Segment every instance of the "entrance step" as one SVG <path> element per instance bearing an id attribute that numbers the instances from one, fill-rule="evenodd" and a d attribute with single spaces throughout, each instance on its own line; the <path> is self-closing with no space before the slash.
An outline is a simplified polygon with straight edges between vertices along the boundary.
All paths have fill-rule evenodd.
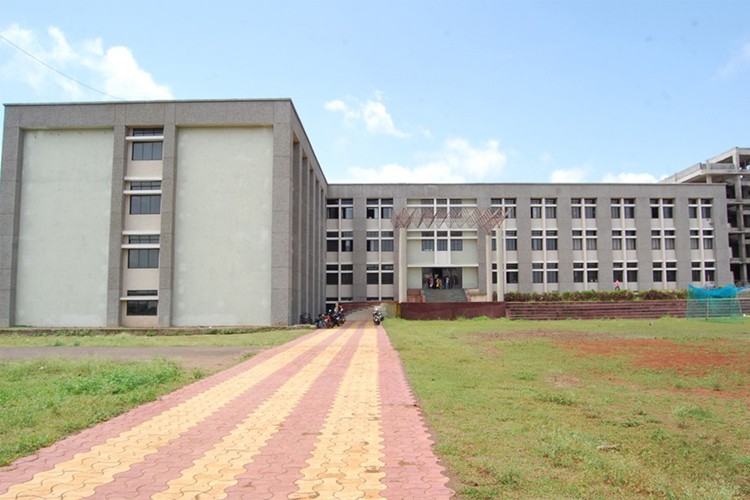
<path id="1" fill-rule="evenodd" d="M 423 289 L 426 302 L 467 302 L 466 294 L 463 289 L 457 288 L 453 289 Z"/>

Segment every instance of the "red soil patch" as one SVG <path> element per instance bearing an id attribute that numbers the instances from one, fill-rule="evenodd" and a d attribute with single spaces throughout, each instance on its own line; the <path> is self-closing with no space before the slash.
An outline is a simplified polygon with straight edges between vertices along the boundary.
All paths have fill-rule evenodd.
<path id="1" fill-rule="evenodd" d="M 678 344 L 667 340 L 649 339 L 609 339 L 600 340 L 559 341 L 558 344 L 586 355 L 599 355 L 603 356 L 624 355 L 631 359 L 634 365 L 645 368 L 664 370 L 673 370 L 681 374 L 694 375 L 703 375 L 712 370 L 719 369 L 740 373 L 750 373 L 750 352 L 725 353 L 707 345 Z"/>

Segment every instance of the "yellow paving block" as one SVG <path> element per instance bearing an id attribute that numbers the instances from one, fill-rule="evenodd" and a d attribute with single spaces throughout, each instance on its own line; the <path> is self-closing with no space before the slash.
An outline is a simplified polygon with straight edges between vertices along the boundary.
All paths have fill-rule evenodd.
<path id="1" fill-rule="evenodd" d="M 316 493 L 322 498 L 364 498 L 366 489 L 371 498 L 380 498 L 371 494 L 386 487 L 381 481 L 385 474 L 369 474 L 363 478 L 365 471 L 383 467 L 382 438 L 379 386 L 379 371 L 377 341 L 377 332 L 371 325 L 367 325 L 357 350 L 338 389 L 334 402 L 318 437 L 315 448 L 307 462 L 309 465 L 301 470 L 303 477 L 296 481 L 297 491 L 289 497 L 295 499 L 309 498 Z"/>
<path id="2" fill-rule="evenodd" d="M 214 499 L 226 498 L 225 490 L 237 483 L 236 478 L 262 449 L 292 412 L 301 399 L 353 335 L 355 330 L 349 330 L 339 337 L 284 384 L 279 389 L 202 456 L 193 461 L 193 466 L 183 470 L 180 477 L 169 482 L 165 490 L 152 496 L 152 500 L 163 500 L 170 497 L 189 478 L 193 478 L 200 471 L 210 470 L 215 476 L 207 492 Z"/>
<path id="3" fill-rule="evenodd" d="M 90 473 L 77 490 L 77 498 L 85 498 L 93 495 L 96 487 L 111 482 L 116 474 L 128 470 L 134 464 L 144 460 L 146 456 L 155 452 L 267 377 L 291 363 L 334 333 L 322 329 L 319 333 L 290 348 L 281 351 L 267 360 L 181 403 L 101 444 L 93 446 L 89 451 L 78 453 L 70 460 L 58 463 L 52 469 L 35 474 L 29 481 L 11 486 L 5 494 L 0 495 L 0 499 L 31 498 L 50 498 L 50 485 L 65 485 L 74 482 L 76 473 Z M 133 452 L 133 443 L 140 452 Z M 61 498 L 58 494 L 51 498 Z M 92 457 L 100 460 L 95 462 Z"/>

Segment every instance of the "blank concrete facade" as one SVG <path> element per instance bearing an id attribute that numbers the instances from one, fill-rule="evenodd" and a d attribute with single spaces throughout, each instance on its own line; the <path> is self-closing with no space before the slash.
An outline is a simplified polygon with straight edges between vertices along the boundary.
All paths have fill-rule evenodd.
<path id="1" fill-rule="evenodd" d="M 691 283 L 710 286 L 748 279 L 740 263 L 748 261 L 747 176 L 731 174 L 733 190 L 706 177 L 647 185 L 606 184 L 482 184 L 460 185 L 410 184 L 377 185 L 331 184 L 327 182 L 291 101 L 283 100 L 198 101 L 6 105 L 0 186 L 0 326 L 105 327 L 283 325 L 297 322 L 302 313 L 315 314 L 332 302 L 406 300 L 411 291 L 425 288 L 429 276 L 445 278 L 475 301 L 497 300 L 512 291 L 609 290 L 616 279 L 624 289 L 682 289 Z M 747 169 L 747 149 L 729 155 L 738 169 Z M 718 162 L 726 170 L 729 160 L 723 156 Z M 491 214 L 507 216 L 499 225 Z"/>
<path id="2" fill-rule="evenodd" d="M 324 271 L 322 225 L 327 183 L 290 99 L 252 101 L 204 101 L 6 106 L 0 201 L 0 325 L 69 326 L 137 326 L 261 325 L 293 323 L 300 311 L 315 310 L 321 305 Z M 129 302 L 152 313 L 127 315 Z"/>

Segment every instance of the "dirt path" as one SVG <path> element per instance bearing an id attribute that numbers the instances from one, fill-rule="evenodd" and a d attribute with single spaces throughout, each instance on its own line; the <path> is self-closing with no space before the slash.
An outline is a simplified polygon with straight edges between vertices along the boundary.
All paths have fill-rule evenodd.
<path id="1" fill-rule="evenodd" d="M 177 362 L 182 366 L 188 368 L 199 368 L 211 373 L 227 368 L 260 351 L 258 348 L 246 347 L 2 347 L 0 351 L 0 360 L 10 360 L 48 358 L 77 358 L 94 357 L 123 360 L 149 360 L 155 358 L 162 358 L 171 359 Z"/>

